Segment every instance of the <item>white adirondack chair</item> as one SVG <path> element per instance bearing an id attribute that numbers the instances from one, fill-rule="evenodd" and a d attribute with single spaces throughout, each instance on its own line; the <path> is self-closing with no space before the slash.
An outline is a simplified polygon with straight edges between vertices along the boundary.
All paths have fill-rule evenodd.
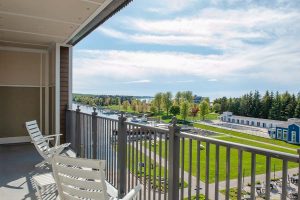
<path id="1" fill-rule="evenodd" d="M 131 200 L 138 197 L 137 196 L 141 189 L 141 185 L 139 184 L 133 189 L 124 197 L 121 199 L 117 197 L 118 191 L 111 185 L 105 180 L 105 160 L 97 160 L 78 158 L 73 158 L 62 156 L 54 156 L 52 164 L 53 174 L 57 185 L 59 197 L 61 200 L 72 199 L 78 199 L 113 200 Z"/>
<path id="2" fill-rule="evenodd" d="M 59 134 L 43 136 L 39 128 L 36 120 L 32 121 L 31 121 L 24 123 L 26 124 L 26 128 L 31 138 L 32 142 L 35 146 L 40 155 L 45 159 L 40 163 L 36 165 L 35 166 L 35 167 L 39 167 L 47 163 L 51 164 L 52 157 L 61 153 L 64 149 L 70 145 L 70 143 L 66 143 L 61 145 L 58 145 L 59 138 L 58 137 L 62 134 Z M 55 144 L 54 148 L 49 146 L 49 141 L 54 139 L 55 137 Z"/>

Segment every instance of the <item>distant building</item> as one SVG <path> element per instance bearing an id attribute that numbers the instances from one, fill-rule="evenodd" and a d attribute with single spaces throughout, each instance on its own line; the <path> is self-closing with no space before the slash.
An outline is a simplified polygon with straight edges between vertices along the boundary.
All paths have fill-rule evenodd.
<path id="1" fill-rule="evenodd" d="M 195 104 L 199 104 L 202 100 L 207 99 L 208 99 L 208 97 L 204 97 L 195 95 L 193 100 Z"/>
<path id="2" fill-rule="evenodd" d="M 299 119 L 291 118 L 293 119 L 289 119 L 287 122 L 277 125 L 276 127 L 272 128 L 269 129 L 269 133 L 270 137 L 275 139 L 284 141 L 289 143 L 296 144 L 300 144 L 300 119 Z"/>
<path id="3" fill-rule="evenodd" d="M 256 118 L 240 116 L 233 115 L 233 113 L 231 112 L 223 112 L 223 114 L 219 117 L 221 121 L 226 122 L 244 125 L 265 128 L 269 128 L 268 132 L 271 138 L 272 138 L 288 142 L 289 143 L 296 144 L 300 144 L 300 119 L 294 118 L 288 119 L 288 121 L 271 120 L 267 119 Z"/>
<path id="4" fill-rule="evenodd" d="M 233 115 L 233 113 L 231 112 L 224 112 L 219 117 L 221 121 L 226 122 L 238 124 L 250 126 L 252 126 L 264 128 L 270 128 L 275 127 L 280 124 L 284 123 L 284 121 L 273 120 L 258 118 L 249 117 Z"/>

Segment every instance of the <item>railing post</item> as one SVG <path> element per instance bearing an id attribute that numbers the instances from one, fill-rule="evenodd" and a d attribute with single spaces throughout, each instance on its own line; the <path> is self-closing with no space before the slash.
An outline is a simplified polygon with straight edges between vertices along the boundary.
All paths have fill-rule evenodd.
<path id="1" fill-rule="evenodd" d="M 126 182 L 127 176 L 126 177 L 127 169 L 127 128 L 125 123 L 126 119 L 126 117 L 124 117 L 124 112 L 121 112 L 121 115 L 118 120 L 118 132 L 117 137 L 118 137 L 117 141 L 118 146 L 117 151 L 117 160 L 118 186 L 118 198 L 122 198 L 125 195 L 126 191 L 126 186 L 127 180 Z"/>
<path id="2" fill-rule="evenodd" d="M 96 159 L 97 157 L 97 131 L 98 133 L 97 128 L 97 116 L 98 112 L 97 114 L 96 109 L 97 108 L 93 107 L 92 118 L 92 147 L 93 151 L 92 156 L 93 154 L 93 159 Z"/>
<path id="3" fill-rule="evenodd" d="M 80 107 L 78 104 L 76 111 L 76 126 L 75 130 L 76 134 L 75 133 L 76 143 L 76 152 L 77 156 L 80 156 L 81 154 L 81 136 L 80 132 L 81 134 L 80 119 Z"/>
<path id="4" fill-rule="evenodd" d="M 169 127 L 169 145 L 168 166 L 168 200 L 178 200 L 179 198 L 179 167 L 180 139 L 176 134 L 180 133 L 180 128 L 177 124 L 176 125 L 177 121 L 176 117 L 173 117 L 172 122 L 172 123 Z"/>
<path id="5" fill-rule="evenodd" d="M 298 149 L 299 158 L 298 163 L 298 200 L 300 196 L 300 183 L 299 179 L 300 175 L 300 149 Z"/>

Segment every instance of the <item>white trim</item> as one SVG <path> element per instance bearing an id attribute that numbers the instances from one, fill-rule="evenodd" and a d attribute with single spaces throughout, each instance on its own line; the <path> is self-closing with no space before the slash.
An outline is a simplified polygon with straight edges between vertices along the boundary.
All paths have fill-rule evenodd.
<path id="1" fill-rule="evenodd" d="M 23 52 L 38 53 L 46 53 L 49 51 L 42 49 L 38 49 L 26 48 L 18 47 L 4 46 L 0 46 L 0 50 L 7 51 L 12 51 Z"/>
<path id="2" fill-rule="evenodd" d="M 43 81 L 43 55 L 41 52 L 40 57 L 40 88 L 39 86 L 40 92 L 40 129 L 43 130 L 43 87 L 42 89 Z"/>
<path id="3" fill-rule="evenodd" d="M 101 5 L 102 3 L 90 0 L 81 0 L 82 2 L 93 3 L 91 4 Z"/>
<path id="4" fill-rule="evenodd" d="M 55 86 L 56 84 L 55 91 L 55 115 L 56 113 L 55 122 L 55 133 L 58 134 L 60 133 L 60 45 L 58 44 L 56 44 L 56 48 L 55 53 L 56 53 L 55 60 Z M 58 138 L 58 144 L 60 144 L 60 140 Z"/>
<path id="5" fill-rule="evenodd" d="M 41 86 L 37 85 L 1 85 L 0 83 L 0 87 L 25 87 L 34 88 L 38 88 Z M 47 86 L 43 86 L 41 87 L 45 87 Z"/>
<path id="6" fill-rule="evenodd" d="M 30 18 L 43 20 L 55 22 L 68 24 L 75 25 L 79 26 L 80 24 L 81 23 L 69 22 L 71 21 L 66 21 L 55 19 L 48 18 L 35 16 L 23 14 L 10 12 L 2 11 L 0 11 L 0 14 L 13 15 L 21 17 L 26 17 Z"/>
<path id="7" fill-rule="evenodd" d="M 69 84 L 68 82 L 69 96 L 68 94 L 69 98 L 68 105 L 69 107 L 67 108 L 72 109 L 72 102 L 73 96 L 72 98 L 73 84 L 73 68 L 72 70 L 73 66 L 73 48 L 71 47 L 69 47 Z"/>
<path id="8" fill-rule="evenodd" d="M 76 29 L 67 40 L 64 41 L 64 43 L 66 43 L 71 40 L 71 39 L 75 37 L 75 35 L 79 32 L 91 21 L 101 12 L 103 11 L 103 9 L 107 7 L 113 0 L 106 0 L 102 5 L 97 8 L 95 12 L 91 15 Z"/>
<path id="9" fill-rule="evenodd" d="M 15 143 L 19 143 L 30 142 L 31 141 L 30 136 L 23 136 L 19 137 L 12 137 L 0 138 L 0 144 L 6 144 Z"/>
<path id="10" fill-rule="evenodd" d="M 48 52 L 45 56 L 45 86 L 46 84 L 45 91 L 45 134 L 48 135 L 49 133 L 49 54 Z"/>
<path id="11" fill-rule="evenodd" d="M 34 35 L 42 36 L 47 37 L 56 38 L 63 39 L 66 37 L 64 36 L 52 35 L 40 33 L 36 33 L 32 32 L 22 31 L 7 29 L 0 29 L 0 31 L 12 32 L 25 34 Z"/>
<path id="12" fill-rule="evenodd" d="M 29 45 L 38 46 L 44 47 L 48 47 L 48 45 L 43 44 L 31 43 L 23 42 L 19 42 L 7 40 L 0 40 L 0 42 L 8 43 L 15 44 Z"/>

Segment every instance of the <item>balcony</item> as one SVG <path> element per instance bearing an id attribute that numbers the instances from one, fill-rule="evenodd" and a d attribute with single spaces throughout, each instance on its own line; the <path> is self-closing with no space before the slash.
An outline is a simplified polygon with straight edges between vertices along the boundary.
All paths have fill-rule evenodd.
<path id="1" fill-rule="evenodd" d="M 292 194 L 298 194 L 299 181 L 297 182 L 299 170 L 299 156 L 275 151 L 262 149 L 187 133 L 180 132 L 180 127 L 176 125 L 176 120 L 165 129 L 128 122 L 122 114 L 118 120 L 100 116 L 94 111 L 92 114 L 83 113 L 79 110 L 66 110 L 66 140 L 71 143 L 71 147 L 79 157 L 106 160 L 106 179 L 118 189 L 121 196 L 135 186 L 138 182 L 143 185 L 138 199 L 201 199 L 200 196 L 210 199 L 250 199 L 256 198 L 275 199 L 292 199 Z M 20 145 L 4 145 L 0 147 L 1 169 L 1 184 L 0 193 L 5 200 L 12 196 L 16 199 L 35 199 L 35 190 L 31 180 L 33 175 L 50 171 L 50 168 L 33 168 L 41 160 L 32 144 L 22 144 Z M 273 173 L 272 164 L 275 159 L 283 165 Z M 49 199 L 54 198 L 56 194 L 53 190 L 44 195 Z M 236 188 L 236 197 L 232 198 L 231 188 Z M 260 163 L 262 156 L 266 163 Z M 263 173 L 257 168 L 265 168 Z"/>

